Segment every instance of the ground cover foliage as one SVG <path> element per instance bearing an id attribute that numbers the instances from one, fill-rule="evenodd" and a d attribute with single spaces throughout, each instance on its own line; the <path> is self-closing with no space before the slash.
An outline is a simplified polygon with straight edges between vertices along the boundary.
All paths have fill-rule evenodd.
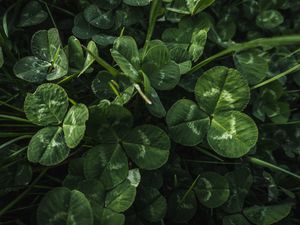
<path id="1" fill-rule="evenodd" d="M 300 88 L 300 13 L 300 2 L 293 0 L 81 0 L 50 1 L 0 0 L 0 220 L 0 224 L 37 225 L 155 225 L 187 224 L 226 225 L 295 225 L 300 223 L 300 114 L 299 110 Z"/>

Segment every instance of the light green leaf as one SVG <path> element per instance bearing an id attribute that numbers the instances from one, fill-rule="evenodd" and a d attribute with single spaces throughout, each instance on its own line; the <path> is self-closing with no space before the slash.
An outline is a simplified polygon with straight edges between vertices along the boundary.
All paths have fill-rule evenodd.
<path id="1" fill-rule="evenodd" d="M 128 175 L 128 165 L 127 158 L 119 144 L 101 144 L 103 145 L 98 145 L 89 150 L 84 160 L 84 175 L 89 179 L 97 179 L 101 180 L 105 187 L 105 189 L 110 189 L 121 183 Z"/>
<path id="2" fill-rule="evenodd" d="M 168 215 L 169 219 L 175 223 L 183 223 L 187 222 L 196 214 L 197 210 L 197 202 L 196 197 L 193 191 L 184 197 L 186 193 L 187 190 L 175 190 L 170 196 L 168 200 Z"/>
<path id="3" fill-rule="evenodd" d="M 77 75 L 79 76 L 86 72 L 86 71 L 92 64 L 95 60 L 95 58 L 88 52 L 82 69 L 80 73 Z M 91 53 L 92 51 L 93 55 L 98 56 L 99 52 L 98 54 L 98 49 L 96 44 L 94 43 L 96 42 L 90 41 L 88 44 L 87 48 Z"/>
<path id="4" fill-rule="evenodd" d="M 261 51 L 255 50 L 250 50 L 252 51 L 247 51 L 239 53 L 234 54 L 234 60 L 236 68 L 240 71 L 243 76 L 245 76 L 249 83 L 249 84 L 253 85 L 258 83 L 262 81 L 266 76 L 269 70 L 268 61 L 268 60 L 265 55 L 263 55 Z"/>
<path id="5" fill-rule="evenodd" d="M 88 119 L 89 114 L 88 109 L 84 104 L 78 104 L 71 107 L 66 116 L 63 123 L 63 130 L 65 138 L 66 143 L 69 148 L 74 148 L 79 144 L 83 137 L 85 133 L 86 126 L 85 124 Z"/>
<path id="6" fill-rule="evenodd" d="M 76 190 L 72 191 L 68 189 L 63 187 L 59 187 L 52 190 L 45 195 L 40 204 L 37 211 L 37 221 L 39 225 L 55 225 L 76 224 L 93 225 L 93 216 L 91 207 L 89 202 L 84 195 L 84 194 Z"/>
<path id="7" fill-rule="evenodd" d="M 256 18 L 256 25 L 263 29 L 273 29 L 277 27 L 284 22 L 284 18 L 280 12 L 276 10 L 263 10 Z"/>
<path id="8" fill-rule="evenodd" d="M 209 117 L 199 109 L 199 107 L 192 101 L 183 99 L 176 102 L 169 110 L 166 116 L 166 122 L 169 128 L 169 132 L 173 140 L 177 143 L 187 146 L 194 146 L 200 143 L 205 135 L 208 129 L 209 123 Z"/>
<path id="9" fill-rule="evenodd" d="M 144 6 L 149 5 L 151 0 L 123 0 L 124 3 L 131 6 Z"/>
<path id="10" fill-rule="evenodd" d="M 237 214 L 233 215 L 225 216 L 223 219 L 223 225 L 250 225 L 250 223 L 240 214 Z"/>
<path id="11" fill-rule="evenodd" d="M 55 84 L 47 83 L 39 86 L 33 94 L 28 93 L 25 99 L 24 106 L 24 111 L 27 117 L 32 123 L 43 126 L 60 124 L 63 120 L 68 108 L 68 98 L 67 94 L 63 88 Z"/>
<path id="12" fill-rule="evenodd" d="M 258 130 L 253 120 L 245 114 L 237 111 L 228 111 L 230 112 L 225 112 L 215 115 L 211 122 L 211 126 L 208 131 L 207 138 L 209 145 L 213 148 L 215 152 L 225 157 L 232 158 L 238 158 L 248 153 L 255 145 L 257 141 L 258 137 Z"/>
<path id="13" fill-rule="evenodd" d="M 131 131 L 128 134 L 122 141 L 122 144 L 126 151 L 128 155 L 140 168 L 150 170 L 156 169 L 161 167 L 168 160 L 170 147 L 170 142 L 169 138 L 165 132 L 159 128 L 155 126 L 151 125 L 144 125 L 135 128 Z"/>
<path id="14" fill-rule="evenodd" d="M 138 168 L 133 169 L 129 170 L 128 176 L 127 178 L 130 182 L 131 186 L 138 187 L 138 186 L 141 181 L 141 176 L 140 172 Z"/>
<path id="15" fill-rule="evenodd" d="M 141 54 L 142 62 L 145 63 L 149 63 L 153 64 L 157 67 L 159 68 L 170 62 L 171 58 L 169 50 L 166 45 L 162 41 L 158 40 L 152 40 L 154 41 L 149 41 L 146 45 Z"/>
<path id="16" fill-rule="evenodd" d="M 131 184 L 129 180 L 126 180 L 120 184 L 113 189 L 108 192 L 106 196 L 105 203 L 105 207 L 110 209 L 116 212 L 123 212 L 125 211 L 131 206 L 135 199 L 136 193 L 136 187 L 132 185 Z"/>
<path id="17" fill-rule="evenodd" d="M 215 0 L 186 0 L 186 3 L 189 10 L 192 15 L 193 15 L 204 10 L 204 9 L 208 7 L 212 4 L 213 4 Z"/>
<path id="18" fill-rule="evenodd" d="M 63 131 L 61 127 L 45 127 L 37 132 L 32 138 L 29 144 L 27 153 L 27 157 L 29 161 L 35 163 L 39 163 L 45 166 L 50 166 L 55 165 L 61 162 L 67 158 L 69 154 L 69 149 L 65 143 L 63 135 Z"/>
<path id="19" fill-rule="evenodd" d="M 201 108 L 207 113 L 212 114 L 219 112 L 230 110 L 243 110 L 248 103 L 250 96 L 250 92 L 249 87 L 245 79 L 237 70 L 231 69 L 221 66 L 217 66 L 207 71 L 202 75 L 201 75 L 196 84 L 195 91 L 196 100 Z"/>
<path id="20" fill-rule="evenodd" d="M 54 80 L 59 78 L 67 74 L 68 70 L 68 61 L 65 53 L 61 44 L 61 43 L 58 31 L 56 28 L 52 28 L 48 30 L 41 30 L 35 33 L 32 37 L 31 44 L 31 48 L 33 55 L 40 59 L 45 61 L 51 63 L 50 71 L 47 77 L 47 80 Z"/>
<path id="21" fill-rule="evenodd" d="M 289 204 L 278 204 L 280 205 L 260 206 L 255 206 L 248 208 L 244 209 L 243 213 L 247 218 L 249 220 L 253 223 L 257 225 L 270 225 L 278 222 L 286 217 L 287 217 L 291 210 L 291 205 Z"/>
<path id="22" fill-rule="evenodd" d="M 112 11 L 106 11 L 102 10 L 96 5 L 92 5 L 94 4 L 90 5 L 85 9 L 83 14 L 86 21 L 92 25 L 93 26 L 100 29 L 109 29 L 113 26 L 114 22 L 113 15 Z"/>
<path id="23" fill-rule="evenodd" d="M 75 69 L 80 70 L 83 68 L 84 62 L 84 53 L 80 42 L 76 37 L 72 36 L 70 36 L 68 40 L 68 54 L 70 67 Z"/>
<path id="24" fill-rule="evenodd" d="M 135 81 L 139 81 L 139 75 L 138 71 L 140 62 L 138 49 L 135 41 L 132 37 L 128 36 L 121 36 L 115 40 L 111 54 L 114 59 L 126 76 L 127 76 Z"/>
<path id="25" fill-rule="evenodd" d="M 52 64 L 48 62 L 40 59 L 34 56 L 27 56 L 17 61 L 13 68 L 14 72 L 18 78 L 22 79 L 26 81 L 36 83 L 40 83 L 47 79 L 48 74 L 48 70 L 51 65 Z"/>
<path id="26" fill-rule="evenodd" d="M 41 23 L 47 19 L 48 17 L 48 16 L 47 12 L 43 10 L 41 4 L 37 1 L 29 1 L 24 7 L 21 12 L 18 26 L 22 27 L 26 27 L 36 25 Z"/>
<path id="27" fill-rule="evenodd" d="M 193 61 L 195 62 L 196 61 L 202 56 L 206 42 L 207 38 L 207 30 L 205 29 L 201 29 L 201 30 L 194 32 L 192 36 L 191 43 L 191 44 L 188 50 L 192 60 Z"/>
<path id="28" fill-rule="evenodd" d="M 211 172 L 206 172 L 202 174 L 201 174 L 199 180 L 198 178 L 197 184 L 195 188 L 195 190 L 197 197 L 200 202 L 200 203 L 209 208 L 215 208 L 220 206 L 224 204 L 228 199 L 230 193 L 229 186 L 228 182 L 225 177 L 218 174 L 219 173 Z"/>

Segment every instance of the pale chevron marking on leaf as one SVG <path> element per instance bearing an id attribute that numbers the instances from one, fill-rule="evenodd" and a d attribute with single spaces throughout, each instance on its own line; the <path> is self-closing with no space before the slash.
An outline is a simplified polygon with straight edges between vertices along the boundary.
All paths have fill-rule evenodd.
<path id="1" fill-rule="evenodd" d="M 216 95 L 220 93 L 220 90 L 216 88 L 211 88 L 211 90 L 204 92 L 203 95 L 205 97 L 211 97 Z"/>

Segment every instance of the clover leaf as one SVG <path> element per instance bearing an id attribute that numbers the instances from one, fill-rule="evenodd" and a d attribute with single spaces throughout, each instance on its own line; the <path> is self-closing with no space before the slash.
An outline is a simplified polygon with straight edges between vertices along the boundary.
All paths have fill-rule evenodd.
<path id="1" fill-rule="evenodd" d="M 67 74 L 68 70 L 68 60 L 66 55 L 61 45 L 59 34 L 57 29 L 53 28 L 47 30 L 41 30 L 37 32 L 32 36 L 31 45 L 31 50 L 34 56 L 28 56 L 21 59 L 14 65 L 14 72 L 18 78 L 25 80 L 29 82 L 40 83 L 46 80 L 50 81 L 61 78 Z"/>
<path id="2" fill-rule="evenodd" d="M 63 120 L 68 108 L 68 98 L 67 94 L 63 88 L 58 85 L 54 84 L 47 83 L 39 86 L 33 94 L 29 93 L 27 95 L 24 104 L 24 110 L 26 115 L 29 120 L 35 124 L 43 126 L 60 124 Z"/>

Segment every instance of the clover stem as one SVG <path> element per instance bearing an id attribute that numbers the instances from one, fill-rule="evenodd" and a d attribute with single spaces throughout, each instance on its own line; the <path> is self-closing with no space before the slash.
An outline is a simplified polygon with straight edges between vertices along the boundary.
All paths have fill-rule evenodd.
<path id="1" fill-rule="evenodd" d="M 189 194 L 194 188 L 196 186 L 197 182 L 200 177 L 200 176 L 199 174 L 190 186 L 188 190 L 186 192 L 182 198 L 179 203 L 182 204 L 185 200 Z"/>
<path id="2" fill-rule="evenodd" d="M 77 105 L 77 102 L 74 100 L 70 98 L 68 98 L 68 101 L 73 105 Z"/>
<path id="3" fill-rule="evenodd" d="M 3 119 L 7 120 L 11 120 L 20 122 L 31 123 L 29 120 L 22 118 L 14 116 L 7 115 L 1 114 L 0 115 L 0 120 Z"/>
<path id="4" fill-rule="evenodd" d="M 3 208 L 1 209 L 0 213 L 0 217 L 4 214 L 18 202 L 28 193 L 45 174 L 47 172 L 48 168 L 44 168 L 43 170 L 36 178 L 28 187 L 25 191 L 24 191 L 12 201 Z"/>
<path id="5" fill-rule="evenodd" d="M 281 172 L 291 176 L 295 178 L 300 180 L 300 175 L 293 173 L 285 169 L 279 167 L 273 164 L 257 158 L 253 157 L 247 157 L 248 161 L 255 165 L 257 165 L 263 167 L 269 168 L 269 169 Z"/>
<path id="6" fill-rule="evenodd" d="M 15 138 L 0 145 L 0 150 L 10 145 L 11 144 L 12 144 L 20 140 L 27 139 L 33 137 L 30 135 L 23 135 L 25 136 L 20 136 Z"/>
<path id="7" fill-rule="evenodd" d="M 280 78 L 285 76 L 300 69 L 300 64 L 298 64 L 285 71 L 273 77 L 271 77 L 271 78 L 264 81 L 252 87 L 251 86 L 251 90 L 261 87 L 274 81 L 280 79 Z"/>
<path id="8" fill-rule="evenodd" d="M 151 36 L 152 37 L 156 22 L 159 12 L 161 4 L 161 0 L 153 0 L 151 6 L 150 14 L 149 19 L 149 23 L 146 38 L 146 43 L 151 40 Z"/>
<path id="9" fill-rule="evenodd" d="M 100 57 L 96 55 L 91 51 L 89 49 L 82 45 L 82 48 L 86 51 L 93 57 L 94 57 L 95 61 L 109 72 L 111 75 L 116 76 L 119 74 L 119 71 L 117 70 L 108 63 L 103 59 Z"/>
<path id="10" fill-rule="evenodd" d="M 137 83 L 134 83 L 133 85 L 136 90 L 137 90 L 140 95 L 145 101 L 147 104 L 151 105 L 152 103 L 150 99 L 144 94 L 140 87 Z"/>
<path id="11" fill-rule="evenodd" d="M 16 61 L 16 58 L 9 48 L 8 45 L 9 47 L 9 45 L 5 43 L 5 40 L 0 31 L 0 47 L 2 47 L 4 51 L 4 52 L 11 61 L 14 62 Z"/>
<path id="12" fill-rule="evenodd" d="M 187 74 L 191 74 L 195 72 L 204 66 L 211 62 L 224 56 L 228 55 L 232 53 L 241 51 L 253 48 L 264 47 L 272 47 L 286 45 L 299 44 L 300 42 L 300 35 L 291 35 L 289 36 L 283 36 L 268 38 L 261 38 L 250 41 L 247 42 L 234 44 L 226 49 L 200 62 L 193 67 L 192 68 Z"/>

